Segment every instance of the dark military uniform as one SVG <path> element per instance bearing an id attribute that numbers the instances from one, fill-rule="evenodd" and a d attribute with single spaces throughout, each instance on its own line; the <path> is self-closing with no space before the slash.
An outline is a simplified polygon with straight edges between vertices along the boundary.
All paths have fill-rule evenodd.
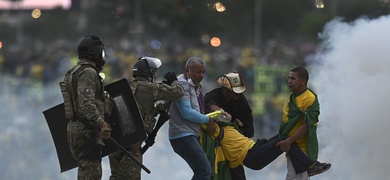
<path id="1" fill-rule="evenodd" d="M 163 83 L 151 83 L 148 79 L 140 77 L 136 77 L 135 79 L 129 82 L 138 105 L 140 111 L 144 121 L 144 126 L 147 133 L 151 133 L 153 129 L 156 122 L 155 118 L 159 113 L 160 110 L 164 110 L 169 107 L 155 105 L 158 100 L 173 101 L 180 99 L 183 95 L 183 89 L 178 81 L 173 81 L 172 85 L 168 85 Z M 132 160 L 127 156 L 125 156 L 122 152 L 118 151 L 110 155 L 109 154 L 112 174 L 109 180 L 137 180 L 141 179 L 141 168 Z M 129 151 L 138 161 L 142 162 L 142 154 L 140 151 L 142 141 L 138 143 L 133 144 Z"/>
<path id="2" fill-rule="evenodd" d="M 71 88 L 73 88 L 74 94 L 72 95 L 75 101 L 72 105 L 75 107 L 74 118 L 70 120 L 67 129 L 68 140 L 71 153 L 78 162 L 78 179 L 101 179 L 102 174 L 101 159 L 103 141 L 99 133 L 101 124 L 104 122 L 104 102 L 103 79 L 98 74 L 98 70 L 93 62 L 85 59 L 81 59 L 76 66 L 71 69 L 68 73 L 73 73 L 71 83 Z"/>

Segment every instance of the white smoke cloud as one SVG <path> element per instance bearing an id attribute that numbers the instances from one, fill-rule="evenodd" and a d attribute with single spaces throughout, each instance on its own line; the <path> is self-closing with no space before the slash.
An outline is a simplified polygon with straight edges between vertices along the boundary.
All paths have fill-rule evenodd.
<path id="1" fill-rule="evenodd" d="M 310 68 L 312 76 L 310 82 L 314 86 L 319 98 L 321 107 L 320 124 L 318 130 L 320 145 L 320 160 L 333 163 L 330 171 L 317 177 L 327 179 L 352 179 L 356 180 L 377 179 L 387 179 L 390 175 L 390 160 L 388 153 L 390 142 L 387 135 L 390 124 L 390 112 L 388 108 L 390 85 L 386 80 L 390 77 L 390 37 L 389 33 L 390 27 L 390 16 L 385 16 L 371 20 L 362 18 L 351 23 L 342 22 L 342 19 L 336 19 L 328 23 L 320 36 L 322 43 L 322 51 L 319 55 L 318 61 Z"/>

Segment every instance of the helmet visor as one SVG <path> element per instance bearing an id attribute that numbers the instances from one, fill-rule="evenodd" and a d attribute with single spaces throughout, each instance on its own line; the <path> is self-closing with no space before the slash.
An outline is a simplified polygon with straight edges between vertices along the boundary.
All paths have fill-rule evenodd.
<path id="1" fill-rule="evenodd" d="M 154 69 L 158 69 L 162 64 L 160 60 L 160 59 L 152 57 L 143 57 L 143 59 L 145 59 L 147 61 L 149 68 Z"/>

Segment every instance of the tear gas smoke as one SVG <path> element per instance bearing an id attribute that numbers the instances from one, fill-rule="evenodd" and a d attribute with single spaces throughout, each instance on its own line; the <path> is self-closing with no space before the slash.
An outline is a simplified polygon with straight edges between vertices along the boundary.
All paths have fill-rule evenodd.
<path id="1" fill-rule="evenodd" d="M 320 36 L 322 43 L 317 58 L 309 70 L 312 76 L 309 83 L 313 84 L 319 97 L 321 109 L 320 122 L 318 130 L 320 145 L 320 160 L 332 163 L 331 171 L 317 177 L 329 179 L 353 179 L 357 180 L 376 179 L 386 179 L 390 176 L 389 165 L 390 159 L 387 155 L 390 144 L 387 134 L 390 121 L 387 119 L 390 115 L 387 104 L 390 100 L 389 92 L 390 86 L 386 81 L 390 76 L 390 37 L 388 33 L 390 26 L 390 15 L 371 20 L 363 18 L 350 23 L 345 23 L 340 19 L 336 19 L 328 23 Z"/>

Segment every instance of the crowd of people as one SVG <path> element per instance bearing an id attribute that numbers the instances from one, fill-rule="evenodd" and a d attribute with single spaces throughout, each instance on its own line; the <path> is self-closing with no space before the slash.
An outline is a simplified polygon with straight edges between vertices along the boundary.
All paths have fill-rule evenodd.
<path id="1" fill-rule="evenodd" d="M 109 83 L 124 77 L 131 77 L 131 66 L 138 58 L 145 55 L 159 57 L 165 66 L 161 68 L 159 72 L 180 71 L 186 59 L 191 56 L 198 56 L 203 58 L 208 66 L 214 70 L 207 73 L 203 83 L 208 85 L 204 87 L 207 92 L 215 85 L 214 79 L 225 72 L 227 70 L 231 71 L 236 70 L 245 78 L 248 88 L 247 92 L 248 96 L 259 92 L 254 92 L 255 72 L 255 67 L 279 67 L 304 64 L 304 57 L 308 54 L 314 52 L 315 46 L 310 44 L 289 44 L 276 40 L 269 40 L 259 51 L 250 46 L 237 46 L 224 42 L 221 46 L 216 48 L 208 45 L 180 44 L 171 43 L 175 40 L 162 41 L 161 49 L 152 49 L 148 43 L 134 45 L 128 42 L 130 40 L 122 40 L 129 43 L 117 42 L 110 42 L 109 38 L 103 39 L 107 44 L 106 53 L 106 63 L 105 68 L 102 72 L 106 74 L 105 82 Z M 25 45 L 29 47 L 20 48 L 4 45 L 0 50 L 0 71 L 2 75 L 0 78 L 0 82 L 5 82 L 7 78 L 17 78 L 19 83 L 11 83 L 10 89 L 20 89 L 20 87 L 37 86 L 33 83 L 56 86 L 68 69 L 77 63 L 78 59 L 75 44 L 75 40 L 59 40 L 55 42 L 32 42 Z M 279 84 L 284 82 L 285 78 L 276 82 L 274 83 Z M 0 92 L 5 91 L 6 86 L 1 86 Z M 259 115 L 266 116 L 268 115 L 255 113 L 255 116 Z M 160 80 L 163 74 L 159 74 L 158 79 Z"/>
<path id="2" fill-rule="evenodd" d="M 301 65 L 305 62 L 301 59 L 309 53 L 313 53 L 315 46 L 306 44 L 300 45 L 283 43 L 282 41 L 270 40 L 264 46 L 261 50 L 256 50 L 250 46 L 238 46 L 232 45 L 227 42 L 216 48 L 206 44 L 199 45 L 185 44 L 175 44 L 173 40 L 167 40 L 163 42 L 160 49 L 152 49 L 148 43 L 126 46 L 119 42 L 110 42 L 110 39 L 103 39 L 109 44 L 119 44 L 115 46 L 108 46 L 106 50 L 107 66 L 104 71 L 107 75 L 106 77 L 114 80 L 126 76 L 131 76 L 131 71 L 129 67 L 140 57 L 146 54 L 158 57 L 167 65 L 162 67 L 162 71 L 180 71 L 181 65 L 185 63 L 186 58 L 194 55 L 202 57 L 208 63 L 210 67 L 219 67 L 206 75 L 210 77 L 216 77 L 224 72 L 225 69 L 234 70 L 248 70 L 242 71 L 242 75 L 247 81 L 249 87 L 252 87 L 253 72 L 250 71 L 251 67 L 262 65 L 272 65 L 281 66 L 295 64 Z M 55 42 L 51 42 L 45 46 L 43 44 L 47 42 L 36 42 L 25 45 L 26 47 L 21 48 L 3 45 L 2 49 L 0 49 L 0 69 L 3 74 L 7 74 L 15 77 L 37 79 L 45 82 L 56 81 L 65 73 L 67 69 L 77 63 L 77 54 L 75 51 L 74 41 L 59 40 Z"/>

